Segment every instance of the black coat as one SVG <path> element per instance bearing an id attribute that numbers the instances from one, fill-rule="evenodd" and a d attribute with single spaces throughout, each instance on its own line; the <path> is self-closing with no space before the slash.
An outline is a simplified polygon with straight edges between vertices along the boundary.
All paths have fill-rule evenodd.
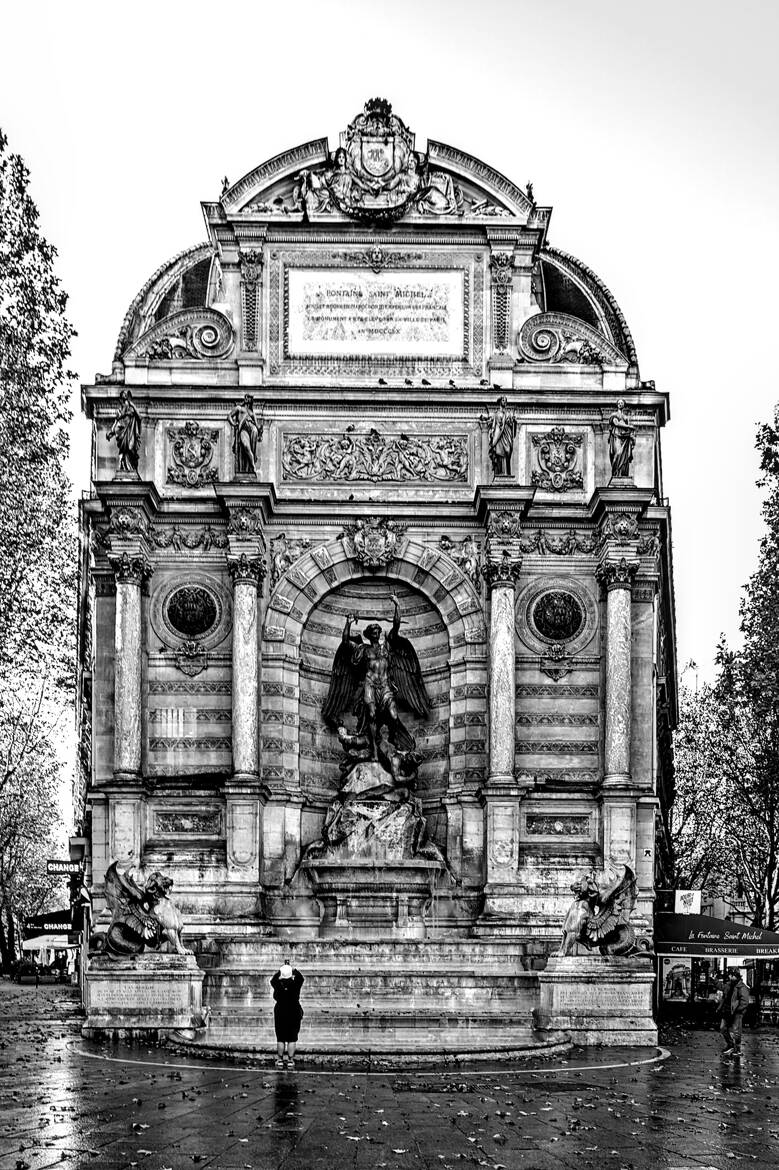
<path id="1" fill-rule="evenodd" d="M 274 1022 L 277 1042 L 297 1042 L 303 1010 L 299 1001 L 300 991 L 305 978 L 298 970 L 293 968 L 292 979 L 282 979 L 279 970 L 270 979 L 275 1002 L 274 1013 Z"/>

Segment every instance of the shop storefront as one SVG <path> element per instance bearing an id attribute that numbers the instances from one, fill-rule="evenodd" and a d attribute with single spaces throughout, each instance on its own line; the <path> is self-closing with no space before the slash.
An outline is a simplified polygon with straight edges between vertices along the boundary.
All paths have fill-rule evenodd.
<path id="1" fill-rule="evenodd" d="M 739 967 L 751 994 L 752 1002 L 746 1022 L 779 1023 L 779 934 L 765 930 L 703 915 L 659 913 L 655 917 L 655 950 L 658 966 L 657 1005 L 659 1017 L 665 1019 L 686 1019 L 700 1023 L 715 1022 L 718 991 L 722 990 L 729 969 Z"/>

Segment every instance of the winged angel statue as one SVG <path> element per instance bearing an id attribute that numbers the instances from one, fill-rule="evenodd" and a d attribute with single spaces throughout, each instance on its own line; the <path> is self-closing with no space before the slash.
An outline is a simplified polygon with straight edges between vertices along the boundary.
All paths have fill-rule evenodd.
<path id="1" fill-rule="evenodd" d="M 580 944 L 587 950 L 597 949 L 604 956 L 627 956 L 638 953 L 647 953 L 646 940 L 638 940 L 629 919 L 637 898 L 636 878 L 632 868 L 609 859 L 602 870 L 578 873 L 571 887 L 574 897 L 563 925 L 563 936 L 558 956 L 578 955 Z"/>
<path id="2" fill-rule="evenodd" d="M 392 626 L 383 639 L 381 625 L 370 622 L 361 634 L 351 634 L 356 615 L 348 615 L 340 644 L 334 656 L 329 691 L 322 711 L 326 723 L 337 733 L 345 753 L 340 790 L 326 817 L 321 840 L 308 845 L 302 860 L 308 863 L 322 857 L 383 857 L 397 860 L 419 858 L 436 861 L 449 870 L 439 848 L 429 840 L 420 802 L 412 796 L 420 758 L 414 737 L 400 719 L 399 706 L 423 718 L 428 713 L 429 701 L 417 655 L 410 641 L 399 634 L 401 619 L 399 600 L 393 593 L 394 614 Z M 348 714 L 356 717 L 355 731 L 351 733 L 344 722 Z"/>
<path id="3" fill-rule="evenodd" d="M 90 954 L 105 954 L 111 958 L 132 957 L 146 950 L 165 950 L 178 954 L 192 954 L 183 945 L 181 939 L 183 921 L 177 908 L 167 896 L 174 882 L 159 871 L 152 872 L 141 887 L 131 871 L 120 871 L 115 860 L 109 867 L 105 876 L 105 897 L 113 916 L 106 931 L 93 934 L 90 939 Z"/>
<path id="4" fill-rule="evenodd" d="M 353 762 L 361 758 L 381 763 L 397 781 L 403 776 L 409 777 L 417 768 L 416 743 L 398 715 L 398 703 L 420 717 L 428 714 L 429 701 L 418 658 L 411 642 L 399 633 L 401 618 L 398 597 L 393 593 L 394 615 L 391 628 L 383 642 L 381 625 L 374 622 L 365 627 L 363 635 L 351 633 L 352 624 L 358 619 L 352 613 L 347 617 L 341 642 L 334 658 L 329 691 L 323 709 L 324 720 L 332 727 L 336 728 L 343 747 Z M 343 722 L 344 712 L 351 712 L 357 719 L 356 733 L 350 736 Z M 386 727 L 389 748 L 385 745 L 382 733 Z"/>

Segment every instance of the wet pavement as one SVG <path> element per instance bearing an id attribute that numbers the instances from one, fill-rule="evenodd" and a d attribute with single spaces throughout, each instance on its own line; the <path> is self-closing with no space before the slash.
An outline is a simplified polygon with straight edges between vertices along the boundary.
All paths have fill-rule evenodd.
<path id="1" fill-rule="evenodd" d="M 451 1170 L 477 1165 L 494 1170 L 570 1168 L 574 1170 L 723 1170 L 738 1164 L 779 1168 L 779 1037 L 774 1029 L 745 1032 L 742 1066 L 720 1060 L 720 1038 L 713 1032 L 674 1029 L 661 1038 L 671 1053 L 666 1060 L 647 1050 L 574 1050 L 566 1062 L 556 1058 L 540 1066 L 473 1066 L 455 1071 L 352 1073 L 306 1070 L 303 1033 L 297 1070 L 277 1072 L 271 1063 L 253 1068 L 201 1063 L 157 1048 L 96 1045 L 80 1040 L 77 994 L 69 988 L 0 982 L 0 1167 L 15 1170 L 86 1167 L 96 1170 L 208 1168 L 212 1170 L 333 1170 L 368 1168 Z"/>

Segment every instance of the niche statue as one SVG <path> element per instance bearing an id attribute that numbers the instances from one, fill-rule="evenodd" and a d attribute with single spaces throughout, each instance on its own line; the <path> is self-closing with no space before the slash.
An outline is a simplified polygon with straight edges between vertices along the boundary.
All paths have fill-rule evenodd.
<path id="1" fill-rule="evenodd" d="M 325 720 L 330 726 L 341 727 L 343 712 L 349 710 L 357 717 L 356 737 L 365 737 L 371 761 L 379 761 L 379 747 L 382 728 L 386 726 L 389 741 L 400 752 L 414 751 L 415 741 L 403 725 L 398 714 L 398 701 L 419 716 L 427 716 L 429 702 L 417 655 L 410 641 L 399 634 L 401 618 L 398 597 L 393 593 L 394 615 L 391 628 L 383 642 L 381 626 L 375 622 L 367 625 L 362 635 L 352 635 L 351 626 L 358 618 L 352 614 L 347 617 L 340 645 L 333 660 L 331 681 L 323 712 Z"/>
<path id="2" fill-rule="evenodd" d="M 336 732 L 344 752 L 340 790 L 327 814 L 321 839 L 306 848 L 302 862 L 325 858 L 352 859 L 356 857 L 390 860 L 426 859 L 447 865 L 436 845 L 429 841 L 420 802 L 413 796 L 420 759 L 415 740 L 400 718 L 399 706 L 422 718 L 428 714 L 429 700 L 416 651 L 409 640 L 399 634 L 401 619 L 399 600 L 393 593 L 394 617 L 386 637 L 377 621 L 367 625 L 362 634 L 351 634 L 356 615 L 348 615 L 340 644 L 334 657 L 328 694 L 323 707 L 324 721 Z M 348 731 L 345 720 L 350 714 L 356 718 L 354 730 Z"/>
<path id="3" fill-rule="evenodd" d="M 609 438 L 609 454 L 611 466 L 612 478 L 630 478 L 630 466 L 632 462 L 635 443 L 635 427 L 630 421 L 625 409 L 625 400 L 619 399 L 617 406 L 617 411 L 610 417 Z"/>
<path id="4" fill-rule="evenodd" d="M 120 394 L 120 407 L 119 412 L 108 432 L 106 438 L 115 440 L 119 454 L 117 473 L 126 473 L 137 476 L 138 471 L 141 424 L 140 416 L 132 400 L 132 392 L 128 389 L 123 389 Z"/>
<path id="5" fill-rule="evenodd" d="M 515 439 L 518 425 L 514 409 L 509 407 L 507 396 L 500 396 L 495 411 L 479 417 L 482 427 L 488 430 L 489 451 L 495 477 L 511 475 L 511 463 Z"/>
<path id="6" fill-rule="evenodd" d="M 255 413 L 253 395 L 247 394 L 240 405 L 234 408 L 227 417 L 233 431 L 234 470 L 236 474 L 256 476 L 258 447 L 263 435 L 264 426 L 261 412 L 259 421 Z"/>

